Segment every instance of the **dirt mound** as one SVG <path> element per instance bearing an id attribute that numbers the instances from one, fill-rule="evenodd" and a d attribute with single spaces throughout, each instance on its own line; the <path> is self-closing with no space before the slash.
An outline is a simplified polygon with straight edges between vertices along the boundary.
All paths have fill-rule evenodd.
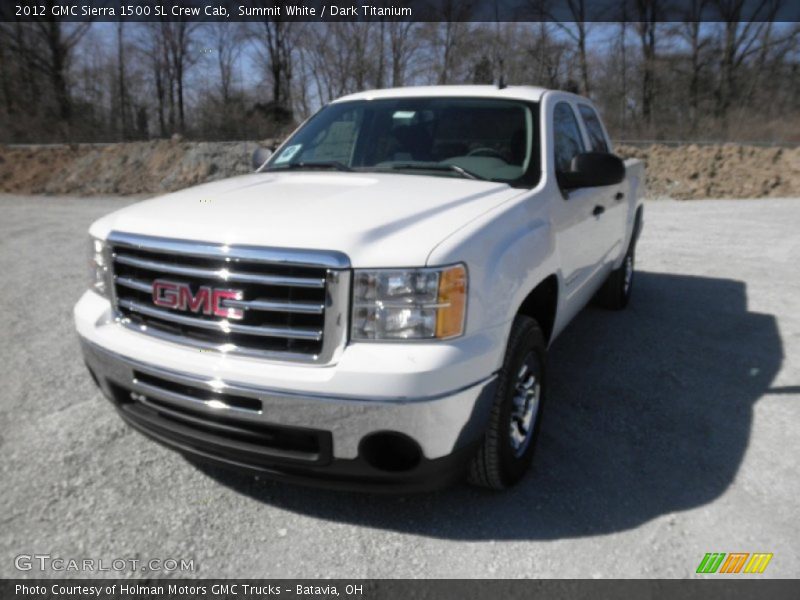
<path id="1" fill-rule="evenodd" d="M 160 140 L 101 146 L 49 146 L 21 148 L 0 147 L 0 191 L 17 193 L 76 194 L 84 195 L 156 193 L 172 191 L 203 182 L 250 172 L 250 156 L 256 145 L 252 143 L 189 142 Z"/>
<path id="2" fill-rule="evenodd" d="M 729 144 L 706 146 L 691 145 L 675 146 L 658 145 L 654 144 L 646 147 L 618 146 L 614 148 L 620 156 L 640 158 L 646 161 L 647 183 L 647 196 L 652 197 L 668 197 L 678 199 L 780 197 L 800 196 L 800 148 L 761 147 Z"/>
<path id="3" fill-rule="evenodd" d="M 203 182 L 250 172 L 250 155 L 256 147 L 255 143 L 187 142 L 177 139 L 98 146 L 76 146 L 0 147 L 0 192 L 31 194 L 76 194 L 83 195 L 163 193 Z M 679 146 L 652 145 L 647 147 L 617 146 L 620 156 L 642 158 L 647 162 L 647 195 L 651 197 L 668 197 L 683 199 L 800 196 L 800 148 L 768 148 L 730 144 L 710 146 L 685 145 Z"/>

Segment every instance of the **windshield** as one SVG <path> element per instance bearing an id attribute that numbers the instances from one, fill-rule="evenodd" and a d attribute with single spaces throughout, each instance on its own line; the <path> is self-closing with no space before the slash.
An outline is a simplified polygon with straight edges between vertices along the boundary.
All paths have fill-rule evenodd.
<path id="1" fill-rule="evenodd" d="M 536 153 L 535 119 L 530 104 L 519 101 L 461 98 L 395 98 L 334 103 L 321 110 L 290 138 L 270 160 L 266 169 L 328 168 L 341 170 L 402 172 L 438 176 L 463 177 L 512 183 L 521 180 L 532 165 L 538 173 L 538 160 L 533 160 Z"/>

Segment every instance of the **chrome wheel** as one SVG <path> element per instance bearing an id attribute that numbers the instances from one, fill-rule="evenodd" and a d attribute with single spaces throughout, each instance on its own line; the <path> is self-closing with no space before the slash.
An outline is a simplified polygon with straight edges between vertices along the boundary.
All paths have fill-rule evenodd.
<path id="1" fill-rule="evenodd" d="M 540 400 L 540 382 L 536 375 L 534 367 L 536 359 L 534 353 L 529 353 L 525 358 L 515 380 L 509 428 L 509 440 L 515 456 L 519 457 L 523 455 L 531 442 Z"/>
<path id="2" fill-rule="evenodd" d="M 632 281 L 634 269 L 634 260 L 633 255 L 630 253 L 625 257 L 624 270 L 623 292 L 626 296 L 629 293 Z"/>

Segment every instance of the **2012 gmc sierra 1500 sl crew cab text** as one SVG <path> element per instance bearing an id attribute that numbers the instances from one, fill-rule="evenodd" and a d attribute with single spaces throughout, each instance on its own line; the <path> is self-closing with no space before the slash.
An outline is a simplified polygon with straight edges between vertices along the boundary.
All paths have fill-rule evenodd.
<path id="1" fill-rule="evenodd" d="M 85 360 L 98 385 L 130 426 L 189 456 L 288 480 L 351 488 L 406 490 L 442 486 L 467 475 L 472 482 L 500 490 L 517 482 L 530 466 L 546 392 L 546 349 L 590 298 L 616 310 L 625 306 L 631 293 L 635 246 L 642 223 L 643 163 L 618 159 L 592 102 L 576 95 L 531 87 L 447 86 L 370 91 L 344 97 L 321 109 L 280 146 L 253 174 L 205 184 L 133 205 L 96 221 L 90 228 L 91 285 L 73 311 Z"/>

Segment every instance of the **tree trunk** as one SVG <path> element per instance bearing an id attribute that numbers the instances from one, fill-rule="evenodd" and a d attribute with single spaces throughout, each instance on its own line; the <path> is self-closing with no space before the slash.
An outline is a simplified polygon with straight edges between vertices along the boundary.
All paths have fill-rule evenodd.
<path id="1" fill-rule="evenodd" d="M 118 117 L 120 126 L 119 131 L 120 140 L 126 141 L 128 137 L 128 132 L 126 116 L 127 116 L 127 95 L 125 81 L 125 71 L 123 33 L 124 22 L 120 21 L 117 25 L 117 50 L 118 74 L 119 113 Z"/>
<path id="2" fill-rule="evenodd" d="M 184 99 L 184 73 L 183 64 L 178 64 L 176 71 L 177 97 L 178 103 L 179 127 L 180 133 L 185 134 L 185 122 Z"/>
<path id="3" fill-rule="evenodd" d="M 381 17 L 379 31 L 378 33 L 379 37 L 378 54 L 379 52 L 376 82 L 376 88 L 383 88 L 385 85 L 385 49 L 384 45 L 385 41 L 385 21 Z"/>
<path id="4" fill-rule="evenodd" d="M 15 113 L 14 94 L 11 89 L 11 83 L 10 62 L 6 55 L 5 43 L 0 35 L 0 86 L 2 89 L 4 107 L 6 115 L 12 115 Z"/>
<path id="5" fill-rule="evenodd" d="M 715 93 L 716 115 L 723 123 L 723 129 L 727 129 L 726 120 L 732 97 L 735 92 L 734 69 L 734 65 L 737 43 L 737 34 L 739 27 L 739 20 L 732 20 L 725 23 L 724 28 L 724 37 L 722 53 L 720 61 L 720 71 L 717 89 Z"/>
<path id="6" fill-rule="evenodd" d="M 643 58 L 641 92 L 641 110 L 642 120 L 649 134 L 652 123 L 652 115 L 655 92 L 656 29 L 657 25 L 657 0 L 637 0 L 638 20 L 638 26 Z"/>
<path id="7" fill-rule="evenodd" d="M 690 24 L 691 48 L 691 73 L 689 85 L 689 108 L 690 130 L 693 136 L 697 132 L 699 115 L 699 90 L 701 65 L 700 58 L 700 41 L 699 37 L 700 23 L 695 21 Z"/>
<path id="8" fill-rule="evenodd" d="M 47 41 L 51 59 L 50 76 L 56 99 L 59 119 L 68 131 L 72 116 L 72 106 L 65 75 L 66 62 L 66 48 L 62 45 L 61 23 L 54 21 L 48 24 L 48 32 Z"/>
<path id="9" fill-rule="evenodd" d="M 628 104 L 627 65 L 627 50 L 626 46 L 627 28 L 627 15 L 623 13 L 623 19 L 621 25 L 621 101 L 620 112 L 621 134 L 624 139 L 626 136 L 626 131 Z"/>
<path id="10" fill-rule="evenodd" d="M 156 64 L 155 69 L 155 81 L 157 98 L 159 126 L 160 135 L 162 138 L 167 136 L 167 126 L 165 118 L 165 94 L 162 69 Z"/>
<path id="11" fill-rule="evenodd" d="M 581 73 L 581 84 L 583 96 L 584 95 L 588 97 L 591 93 L 589 78 L 589 72 L 586 47 L 586 34 L 585 23 L 578 23 L 579 40 L 578 44 L 579 48 L 579 52 Z"/>

